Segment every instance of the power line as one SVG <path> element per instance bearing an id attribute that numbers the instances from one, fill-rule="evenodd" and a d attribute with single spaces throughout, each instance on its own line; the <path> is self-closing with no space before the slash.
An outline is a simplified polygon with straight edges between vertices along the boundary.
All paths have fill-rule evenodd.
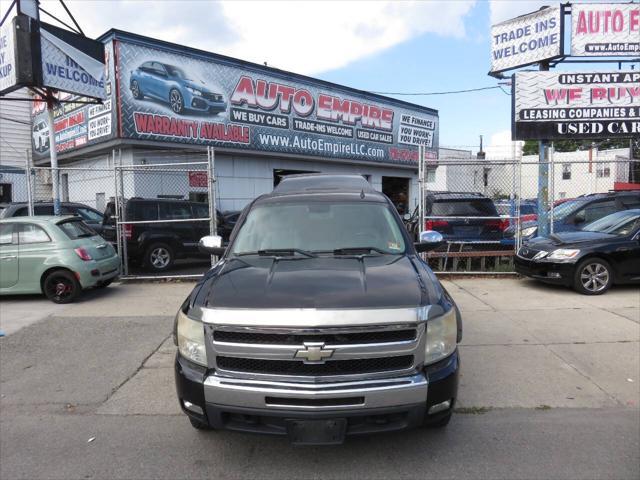
<path id="1" fill-rule="evenodd" d="M 385 95 L 396 95 L 415 96 L 419 96 L 442 95 L 453 94 L 473 92 L 487 90 L 502 88 L 499 86 L 489 86 L 487 87 L 483 87 L 471 89 L 459 90 L 453 91 L 431 92 L 385 92 L 373 91 L 370 93 Z"/>

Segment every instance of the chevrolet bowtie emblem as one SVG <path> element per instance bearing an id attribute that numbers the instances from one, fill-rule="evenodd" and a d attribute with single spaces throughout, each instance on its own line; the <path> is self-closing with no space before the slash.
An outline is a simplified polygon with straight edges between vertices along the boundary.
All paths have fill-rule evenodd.
<path id="1" fill-rule="evenodd" d="M 333 355 L 334 350 L 330 349 L 324 349 L 324 342 L 304 342 L 304 349 L 297 350 L 295 354 L 295 358 L 303 359 L 304 363 L 322 363 Z"/>

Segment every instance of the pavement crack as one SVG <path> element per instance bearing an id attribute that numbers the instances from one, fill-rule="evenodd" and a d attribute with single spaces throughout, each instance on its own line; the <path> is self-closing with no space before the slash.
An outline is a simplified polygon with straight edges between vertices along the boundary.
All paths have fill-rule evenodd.
<path id="1" fill-rule="evenodd" d="M 611 394 L 590 377 L 581 371 L 574 365 L 565 360 L 561 355 L 554 351 L 551 347 L 553 345 L 543 345 L 547 350 L 562 362 L 568 366 L 572 369 L 579 375 L 594 385 L 606 396 L 615 402 L 617 405 L 624 406 L 624 403 L 619 400 Z"/>
<path id="2" fill-rule="evenodd" d="M 154 355 L 171 336 L 171 333 L 164 337 L 161 341 L 158 346 L 149 353 L 142 361 L 132 374 L 131 374 L 123 381 L 114 388 L 100 404 L 101 405 L 105 403 L 121 388 L 136 375 L 140 372 L 146 363 L 152 355 Z"/>
<path id="3" fill-rule="evenodd" d="M 457 283 L 453 280 L 449 279 L 449 281 L 455 285 L 460 289 L 474 298 L 478 300 L 485 305 L 491 309 L 491 311 L 498 311 L 493 306 L 487 303 L 481 298 L 469 290 L 468 290 L 461 285 Z"/>

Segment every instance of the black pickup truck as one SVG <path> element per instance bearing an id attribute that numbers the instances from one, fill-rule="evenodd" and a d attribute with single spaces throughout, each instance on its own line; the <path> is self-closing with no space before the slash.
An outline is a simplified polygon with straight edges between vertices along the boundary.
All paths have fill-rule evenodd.
<path id="1" fill-rule="evenodd" d="M 296 444 L 339 444 L 349 435 L 394 431 L 417 426 L 443 427 L 449 422 L 457 396 L 459 361 L 457 345 L 462 337 L 462 324 L 457 306 L 418 253 L 433 249 L 443 241 L 439 232 L 422 232 L 414 245 L 391 201 L 358 176 L 307 175 L 286 177 L 272 193 L 255 199 L 242 213 L 226 249 L 220 237 L 204 237 L 200 248 L 221 258 L 194 289 L 177 313 L 174 332 L 178 352 L 174 364 L 178 401 L 196 429 L 225 429 L 287 436 Z"/>

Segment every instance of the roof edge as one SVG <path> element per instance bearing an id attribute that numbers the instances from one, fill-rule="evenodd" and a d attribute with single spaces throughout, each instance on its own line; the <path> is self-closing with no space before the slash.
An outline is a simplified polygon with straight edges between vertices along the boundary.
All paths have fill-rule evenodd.
<path id="1" fill-rule="evenodd" d="M 176 51 L 176 53 L 191 53 L 212 60 L 246 67 L 258 71 L 266 72 L 276 76 L 293 77 L 300 80 L 348 91 L 355 94 L 404 107 L 419 110 L 439 118 L 439 112 L 435 109 L 374 93 L 301 74 L 263 65 L 248 61 L 187 46 L 181 45 L 118 29 L 111 28 L 96 39 L 105 42 L 113 39 L 125 41 L 131 41 Z"/>

